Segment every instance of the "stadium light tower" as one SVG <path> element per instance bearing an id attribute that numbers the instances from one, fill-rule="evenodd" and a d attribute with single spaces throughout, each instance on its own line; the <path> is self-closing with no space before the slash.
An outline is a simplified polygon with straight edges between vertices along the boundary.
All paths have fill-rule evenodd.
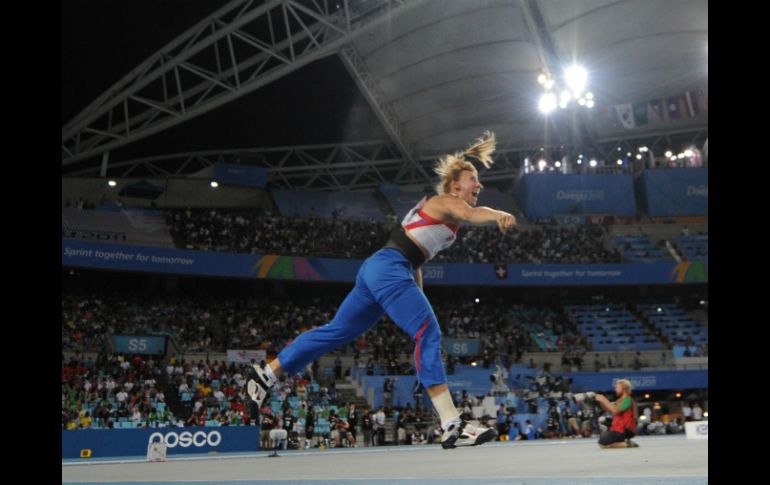
<path id="1" fill-rule="evenodd" d="M 556 96 L 552 93 L 549 92 L 542 95 L 540 99 L 539 106 L 540 111 L 545 114 L 549 114 L 551 112 L 555 109 L 557 104 L 556 100 Z"/>

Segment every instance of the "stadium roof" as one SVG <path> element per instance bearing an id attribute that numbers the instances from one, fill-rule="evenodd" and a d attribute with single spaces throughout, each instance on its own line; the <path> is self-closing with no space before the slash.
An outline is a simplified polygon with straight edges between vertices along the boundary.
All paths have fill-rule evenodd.
<path id="1" fill-rule="evenodd" d="M 88 50 L 89 34 L 81 29 L 107 11 L 64 17 L 64 96 L 88 105 L 63 106 L 62 154 L 63 174 L 99 175 L 106 152 L 110 152 L 105 174 L 186 174 L 205 168 L 222 155 L 269 167 L 271 185 L 314 188 L 359 188 L 383 182 L 406 184 L 426 182 L 434 155 L 460 149 L 487 129 L 497 132 L 502 162 L 491 170 L 501 178 L 510 177 L 527 153 L 540 147 L 565 147 L 564 153 L 590 149 L 598 153 L 639 140 L 701 139 L 707 134 L 707 112 L 671 122 L 626 129 L 602 115 L 601 107 L 664 98 L 707 87 L 708 6 L 706 0 L 401 0 L 232 0 L 213 13 L 195 2 L 175 23 L 164 37 L 148 25 L 174 13 L 140 8 L 129 26 L 114 18 L 106 45 L 113 50 L 108 57 L 128 75 L 108 89 L 114 78 L 91 92 L 71 80 L 79 78 L 67 70 L 73 36 Z M 588 89 L 594 93 L 597 107 L 559 110 L 546 117 L 538 111 L 537 102 L 543 91 L 536 78 L 544 70 L 559 78 L 564 68 L 575 61 L 588 70 Z M 70 62 L 69 68 L 97 73 L 94 68 Z M 144 61 L 135 61 L 142 45 Z M 133 65 L 120 64 L 124 57 L 132 60 Z"/>

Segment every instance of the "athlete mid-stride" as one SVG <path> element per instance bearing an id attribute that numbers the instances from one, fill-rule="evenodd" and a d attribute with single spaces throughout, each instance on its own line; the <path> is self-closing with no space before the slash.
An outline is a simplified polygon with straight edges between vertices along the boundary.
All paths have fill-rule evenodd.
<path id="1" fill-rule="evenodd" d="M 461 419 L 450 394 L 441 354 L 441 332 L 434 312 L 422 289 L 421 265 L 455 242 L 460 223 L 481 224 L 496 222 L 503 234 L 516 225 L 515 217 L 507 212 L 476 206 L 482 185 L 471 159 L 475 159 L 489 169 L 493 161 L 490 156 L 495 150 L 495 135 L 487 132 L 475 144 L 463 152 L 442 156 L 434 169 L 440 180 L 436 187 L 438 195 L 424 198 L 406 216 L 401 225 L 392 231 L 384 247 L 365 260 L 358 272 L 354 287 L 344 300 L 331 322 L 300 335 L 265 367 L 253 366 L 247 385 L 248 394 L 260 406 L 283 371 L 293 375 L 322 355 L 354 339 L 369 330 L 386 312 L 397 325 L 415 340 L 414 356 L 418 379 L 427 390 L 441 421 L 443 449 L 478 445 L 496 438 L 496 432 L 488 428 L 475 426 Z"/>

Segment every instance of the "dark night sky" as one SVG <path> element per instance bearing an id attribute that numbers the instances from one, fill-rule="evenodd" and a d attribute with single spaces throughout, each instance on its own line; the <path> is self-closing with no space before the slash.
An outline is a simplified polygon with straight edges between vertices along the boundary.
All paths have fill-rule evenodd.
<path id="1" fill-rule="evenodd" d="M 112 152 L 111 160 L 129 159 L 137 156 L 221 148 L 256 147 L 380 139 L 388 138 L 337 56 L 331 56 L 316 62 L 229 104 L 170 129 Z M 62 4 L 62 125 L 69 120 L 131 70 L 171 40 L 227 2 L 220 0 L 65 0 Z"/>

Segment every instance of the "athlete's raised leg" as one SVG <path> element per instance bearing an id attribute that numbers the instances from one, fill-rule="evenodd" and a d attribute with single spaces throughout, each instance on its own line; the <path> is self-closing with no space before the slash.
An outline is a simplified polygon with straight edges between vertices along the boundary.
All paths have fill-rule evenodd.
<path id="1" fill-rule="evenodd" d="M 354 339 L 372 327 L 383 315 L 384 311 L 374 298 L 359 275 L 354 287 L 339 307 L 332 321 L 320 327 L 307 331 L 300 335 L 288 346 L 281 351 L 276 359 L 264 368 L 254 365 L 247 384 L 247 391 L 252 399 L 260 407 L 270 389 L 276 382 L 278 377 L 282 372 L 297 373 L 308 364 L 322 355 Z"/>
<path id="2" fill-rule="evenodd" d="M 496 432 L 491 429 L 474 426 L 460 419 L 460 415 L 452 401 L 448 388 L 446 376 L 441 354 L 441 331 L 433 309 L 422 291 L 415 282 L 407 265 L 390 264 L 379 268 L 373 266 L 362 272 L 368 287 L 377 301 L 400 328 L 409 334 L 415 341 L 414 355 L 418 378 L 428 391 L 435 409 L 439 415 L 444 433 L 442 437 L 442 447 L 447 448 L 477 445 L 496 438 Z"/>

